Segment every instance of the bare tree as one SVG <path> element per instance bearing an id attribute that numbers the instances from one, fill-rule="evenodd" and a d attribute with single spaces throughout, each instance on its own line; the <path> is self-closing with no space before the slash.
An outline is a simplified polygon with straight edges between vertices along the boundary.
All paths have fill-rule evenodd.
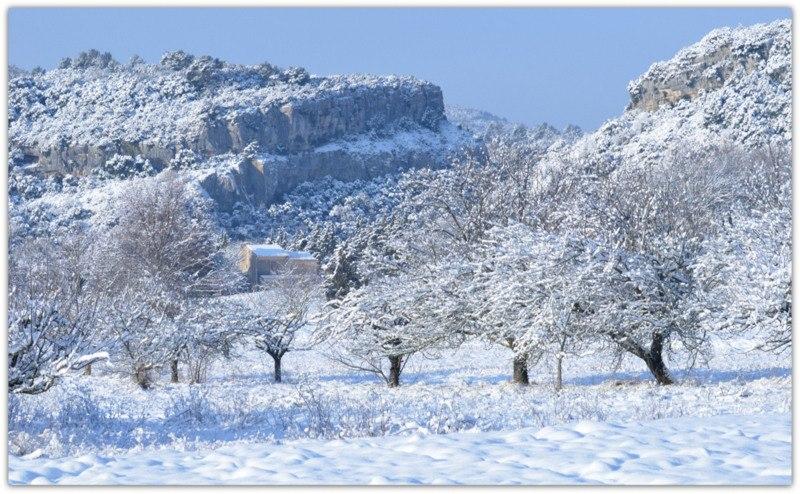
<path id="1" fill-rule="evenodd" d="M 792 343 L 792 290 L 791 269 L 792 254 L 791 231 L 791 196 L 790 183 L 786 182 L 777 205 L 763 212 L 752 211 L 748 214 L 734 214 L 729 225 L 718 235 L 708 239 L 694 269 L 702 287 L 702 292 L 695 301 L 705 323 L 732 336 L 748 335 L 753 339 L 756 349 L 779 353 L 790 351 Z"/>
<path id="2" fill-rule="evenodd" d="M 317 339 L 331 341 L 330 357 L 347 367 L 373 373 L 382 377 L 390 387 L 399 386 L 402 370 L 412 355 L 439 347 L 452 347 L 452 334 L 444 327 L 427 325 L 428 319 L 423 301 L 428 291 L 422 287 L 421 280 L 407 276 L 376 279 L 371 284 L 349 292 L 343 299 L 329 302 L 315 319 L 317 326 Z"/>
<path id="3" fill-rule="evenodd" d="M 44 392 L 55 384 L 66 372 L 84 368 L 107 357 L 97 345 L 99 341 L 94 338 L 95 325 L 102 303 L 88 270 L 87 261 L 91 256 L 91 238 L 79 233 L 56 241 L 40 239 L 23 242 L 11 251 L 9 258 L 9 304 L 8 311 L 9 333 L 8 349 L 9 367 L 9 388 L 10 392 L 33 394 Z"/>
<path id="4" fill-rule="evenodd" d="M 546 233 L 523 224 L 511 224 L 505 227 L 497 227 L 490 231 L 481 250 L 482 259 L 476 263 L 475 275 L 463 289 L 463 297 L 468 298 L 474 318 L 478 321 L 481 335 L 510 349 L 514 354 L 513 381 L 520 384 L 529 384 L 529 362 L 536 361 L 544 355 L 556 356 L 557 388 L 561 387 L 560 379 L 563 357 L 594 336 L 590 326 L 585 322 L 583 316 L 593 302 L 589 292 L 584 289 L 585 279 L 592 275 L 602 261 L 594 244 L 576 237 Z"/>
<path id="5" fill-rule="evenodd" d="M 320 278 L 316 275 L 291 271 L 273 277 L 257 290 L 252 292 L 231 296 L 228 310 L 236 312 L 237 326 L 244 335 L 253 338 L 256 348 L 265 351 L 274 361 L 274 381 L 280 383 L 282 380 L 282 360 L 286 353 L 306 347 L 309 342 L 301 340 L 301 331 L 308 326 L 310 313 L 315 304 L 320 303 L 321 291 Z"/>
<path id="6" fill-rule="evenodd" d="M 701 250 L 703 239 L 717 232 L 738 200 L 739 179 L 744 171 L 733 155 L 712 151 L 695 151 L 695 146 L 679 144 L 659 165 L 629 165 L 617 170 L 594 188 L 594 203 L 587 211 L 585 230 L 600 236 L 609 248 L 609 267 L 603 271 L 595 291 L 606 306 L 596 312 L 597 324 L 605 326 L 604 333 L 624 350 L 642 359 L 659 384 L 673 383 L 663 357 L 672 340 L 679 340 L 692 355 L 704 350 L 708 338 L 691 301 L 699 286 L 692 269 Z"/>
<path id="7" fill-rule="evenodd" d="M 222 238 L 216 232 L 205 202 L 192 193 L 187 183 L 172 172 L 164 172 L 158 176 L 133 182 L 118 202 L 118 222 L 108 233 L 104 245 L 104 254 L 99 265 L 104 274 L 106 294 L 112 301 L 108 322 L 121 352 L 131 364 L 143 387 L 149 386 L 150 372 L 169 362 L 174 382 L 178 380 L 178 360 L 196 334 L 195 315 L 208 297 L 234 290 L 242 281 L 228 260 L 221 254 Z"/>

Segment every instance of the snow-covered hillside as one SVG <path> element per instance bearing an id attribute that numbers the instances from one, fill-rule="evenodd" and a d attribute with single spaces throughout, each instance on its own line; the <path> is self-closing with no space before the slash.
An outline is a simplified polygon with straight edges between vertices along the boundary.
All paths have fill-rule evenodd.
<path id="1" fill-rule="evenodd" d="M 549 150 L 564 149 L 584 134 L 578 126 L 569 125 L 561 131 L 548 124 L 544 123 L 531 127 L 510 122 L 506 119 L 482 110 L 452 105 L 445 105 L 445 114 L 449 121 L 469 131 L 477 137 L 485 141 L 496 139 L 512 140 L 524 145 L 526 149 L 535 154 L 541 154 Z"/>
<path id="2" fill-rule="evenodd" d="M 472 132 L 477 135 L 485 135 L 491 126 L 511 127 L 515 125 L 506 119 L 486 111 L 457 105 L 445 105 L 445 114 L 448 120 Z"/>
<path id="3" fill-rule="evenodd" d="M 16 70 L 9 82 L 9 128 L 11 163 L 16 175 L 35 178 L 44 175 L 59 179 L 105 171 L 117 175 L 125 171 L 113 163 L 131 162 L 123 167 L 150 174 L 166 168 L 202 168 L 216 174 L 213 161 L 220 156 L 233 155 L 238 165 L 202 184 L 223 210 L 230 210 L 236 201 L 270 203 L 300 183 L 329 176 L 349 180 L 421 166 L 440 167 L 463 149 L 477 146 L 473 139 L 446 121 L 440 87 L 411 77 L 358 75 L 318 77 L 298 68 L 279 69 L 267 63 L 250 66 L 232 64 L 210 57 L 197 57 L 181 52 L 166 53 L 159 64 L 147 64 L 136 58 L 124 65 L 94 50 L 63 60 L 57 69 L 27 73 Z"/>
<path id="4" fill-rule="evenodd" d="M 345 135 L 377 130 L 401 120 L 435 129 L 443 118 L 441 91 L 436 86 L 408 77 L 347 76 L 313 77 L 302 69 L 293 68 L 280 70 L 267 63 L 251 66 L 230 64 L 208 57 L 196 57 L 180 52 L 166 53 L 159 64 L 150 65 L 134 60 L 124 65 L 96 52 L 90 52 L 73 59 L 65 59 L 57 69 L 15 77 L 10 80 L 10 138 L 12 143 L 35 152 L 41 157 L 70 147 L 111 148 L 139 148 L 145 158 L 159 159 L 146 153 L 148 149 L 164 148 L 165 152 L 183 147 L 208 153 L 240 150 L 255 140 L 268 151 L 300 151 Z"/>
<path id="5" fill-rule="evenodd" d="M 700 41 L 680 51 L 670 60 L 653 64 L 647 72 L 629 84 L 631 103 L 621 116 L 608 121 L 595 132 L 580 140 L 573 149 L 574 154 L 611 168 L 628 163 L 652 163 L 664 157 L 668 149 L 678 143 L 680 147 L 701 149 L 727 142 L 753 147 L 790 142 L 791 138 L 792 69 L 791 60 L 792 37 L 790 20 L 745 27 L 719 29 L 711 32 Z"/>

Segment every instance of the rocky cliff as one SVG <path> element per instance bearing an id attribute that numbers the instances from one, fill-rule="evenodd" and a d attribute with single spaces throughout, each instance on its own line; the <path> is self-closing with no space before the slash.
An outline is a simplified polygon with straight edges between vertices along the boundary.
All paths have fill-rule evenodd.
<path id="1" fill-rule="evenodd" d="M 777 85 L 785 84 L 791 76 L 791 22 L 787 20 L 764 25 L 742 28 L 725 28 L 712 31 L 699 42 L 680 51 L 670 60 L 653 64 L 645 74 L 630 83 L 628 89 L 631 100 L 628 108 L 651 111 L 663 106 L 673 106 L 680 101 L 694 99 L 702 93 L 707 93 L 739 81 L 746 81 L 752 72 L 760 72 L 771 82 Z"/>
<path id="2" fill-rule="evenodd" d="M 290 154 L 261 153 L 248 158 L 237 155 L 221 156 L 221 166 L 212 166 L 198 169 L 195 173 L 204 189 L 216 202 L 221 211 L 231 211 L 237 202 L 270 204 L 277 201 L 285 194 L 304 182 L 312 182 L 324 177 L 330 177 L 343 181 L 367 180 L 396 171 L 414 168 L 435 168 L 447 165 L 450 160 L 466 150 L 476 150 L 480 146 L 456 127 L 442 121 L 436 131 L 425 129 L 401 130 L 390 136 L 382 137 L 368 135 L 333 141 L 309 150 Z"/>
<path id="3" fill-rule="evenodd" d="M 316 77 L 297 67 L 281 70 L 267 63 L 249 66 L 230 64 L 208 57 L 196 57 L 180 52 L 167 53 L 158 64 L 146 64 L 137 58 L 120 65 L 108 55 L 93 51 L 63 61 L 56 70 L 15 73 L 9 83 L 9 139 L 21 164 L 40 173 L 84 175 L 104 167 L 115 155 L 145 160 L 156 170 L 173 165 L 179 158 L 190 155 L 196 169 L 215 156 L 245 154 L 246 158 L 227 168 L 224 176 L 205 175 L 204 184 L 223 207 L 241 199 L 267 203 L 299 183 L 328 175 L 341 179 L 368 178 L 371 174 L 416 166 L 440 166 L 449 154 L 470 143 L 467 134 L 449 126 L 445 119 L 442 93 L 438 86 L 409 77 L 344 76 Z M 355 152 L 351 143 L 367 140 L 380 144 L 401 132 L 419 137 L 412 146 L 395 145 L 372 152 L 364 145 Z"/>
<path id="4" fill-rule="evenodd" d="M 748 148 L 761 148 L 774 145 L 785 146 L 791 144 L 792 126 L 792 102 L 791 21 L 787 19 L 766 24 L 714 30 L 698 42 L 679 51 L 672 59 L 653 64 L 648 71 L 629 84 L 630 104 L 621 115 L 606 122 L 597 131 L 578 140 L 569 152 L 577 159 L 593 163 L 601 170 L 611 171 L 626 166 L 639 166 L 658 161 L 671 152 L 731 144 Z"/>

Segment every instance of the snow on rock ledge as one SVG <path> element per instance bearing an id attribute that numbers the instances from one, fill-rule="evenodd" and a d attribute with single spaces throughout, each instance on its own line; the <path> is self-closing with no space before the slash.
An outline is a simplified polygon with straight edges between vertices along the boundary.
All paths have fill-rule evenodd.
<path id="1" fill-rule="evenodd" d="M 441 123 L 436 131 L 425 129 L 398 132 L 392 136 L 382 137 L 363 135 L 334 141 L 307 151 L 290 154 L 262 153 L 250 159 L 239 160 L 237 165 L 226 170 L 210 169 L 198 172 L 200 183 L 221 211 L 230 211 L 237 202 L 249 202 L 265 204 L 273 203 L 302 183 L 317 180 L 328 176 L 341 181 L 368 180 L 385 174 L 413 168 L 438 168 L 444 166 L 465 150 L 476 148 L 476 143 L 464 132 L 446 121 Z"/>
<path id="2" fill-rule="evenodd" d="M 149 160 L 157 171 L 185 152 L 196 157 L 202 185 L 223 210 L 229 210 L 237 203 L 271 203 L 300 183 L 329 176 L 341 180 L 363 179 L 412 167 L 441 167 L 456 150 L 478 146 L 467 133 L 446 122 L 442 92 L 438 86 L 412 77 L 357 75 L 318 77 L 296 68 L 281 70 L 268 64 L 245 66 L 179 52 L 167 53 L 159 64 L 146 64 L 136 59 L 120 65 L 107 54 L 91 51 L 73 59 L 65 59 L 56 70 L 29 72 L 16 70 L 9 84 L 9 146 L 23 156 L 22 168 L 35 164 L 38 173 L 83 175 L 103 166 L 114 154 Z M 226 156 L 233 156 L 234 165 L 221 170 L 214 163 Z"/>
<path id="3" fill-rule="evenodd" d="M 734 145 L 752 149 L 763 149 L 769 146 L 786 146 L 792 142 L 791 21 L 787 19 L 770 23 L 732 29 L 726 28 L 713 31 L 699 42 L 680 51 L 669 61 L 656 63 L 644 74 L 629 85 L 631 103 L 623 114 L 604 123 L 598 130 L 579 139 L 570 150 L 570 155 L 578 161 L 584 160 L 606 173 L 632 166 L 646 166 L 658 162 L 671 153 L 678 151 L 701 150 L 716 146 Z M 557 160 L 560 156 L 555 154 L 549 158 Z"/>

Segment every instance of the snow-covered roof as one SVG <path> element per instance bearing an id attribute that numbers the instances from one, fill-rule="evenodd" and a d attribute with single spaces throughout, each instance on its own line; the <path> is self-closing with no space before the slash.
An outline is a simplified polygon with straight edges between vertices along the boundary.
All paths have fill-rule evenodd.
<path id="1" fill-rule="evenodd" d="M 258 256 L 275 256 L 288 255 L 289 251 L 286 250 L 276 244 L 247 244 L 247 248 L 251 251 Z"/>
<path id="2" fill-rule="evenodd" d="M 310 252 L 302 251 L 293 251 L 282 248 L 280 245 L 274 244 L 248 244 L 245 246 L 257 256 L 262 257 L 282 257 L 284 256 L 292 259 L 305 260 L 316 260 Z"/>

